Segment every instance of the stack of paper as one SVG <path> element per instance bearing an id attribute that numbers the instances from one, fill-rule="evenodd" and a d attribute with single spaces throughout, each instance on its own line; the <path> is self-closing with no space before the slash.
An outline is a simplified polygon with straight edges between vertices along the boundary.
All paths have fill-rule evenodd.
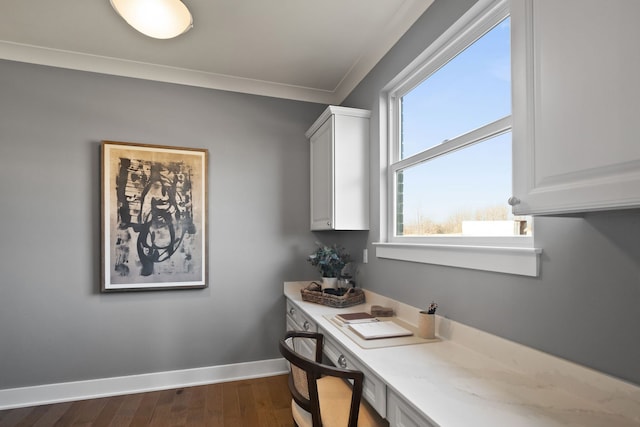
<path id="1" fill-rule="evenodd" d="M 375 322 L 353 324 L 349 324 L 349 328 L 364 339 L 372 339 L 396 337 L 413 335 L 413 333 L 392 321 L 379 321 Z"/>
<path id="2" fill-rule="evenodd" d="M 364 312 L 358 312 L 354 313 L 347 313 L 337 314 L 334 319 L 343 324 L 347 324 L 364 323 L 377 321 L 376 317 L 368 313 Z"/>

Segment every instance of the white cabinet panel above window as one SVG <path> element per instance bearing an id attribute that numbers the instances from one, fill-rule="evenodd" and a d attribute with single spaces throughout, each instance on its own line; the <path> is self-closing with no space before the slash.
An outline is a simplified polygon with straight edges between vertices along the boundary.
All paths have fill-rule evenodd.
<path id="1" fill-rule="evenodd" d="M 640 52 L 638 45 L 640 34 L 637 18 L 640 14 L 640 2 L 636 0 L 617 0 L 613 2 L 574 0 L 513 0 L 511 8 L 512 21 L 514 180 L 514 198 L 510 200 L 514 214 L 552 214 L 635 207 L 640 207 L 640 145 L 638 119 L 640 108 Z"/>

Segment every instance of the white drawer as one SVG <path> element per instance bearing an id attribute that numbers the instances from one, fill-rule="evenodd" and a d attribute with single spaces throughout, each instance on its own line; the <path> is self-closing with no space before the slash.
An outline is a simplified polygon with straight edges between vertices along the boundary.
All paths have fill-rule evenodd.
<path id="1" fill-rule="evenodd" d="M 287 318 L 291 320 L 296 326 L 293 330 L 312 332 L 317 332 L 317 326 L 315 322 L 305 313 L 289 300 L 287 298 L 286 304 Z M 289 326 L 287 325 L 287 326 L 289 330 Z"/>
<path id="2" fill-rule="evenodd" d="M 363 398 L 384 418 L 386 418 L 387 403 L 386 402 L 386 387 L 383 381 L 378 378 L 373 372 L 366 368 L 350 353 L 343 347 L 335 341 L 326 333 L 324 333 L 324 354 L 335 366 L 350 369 L 361 371 L 364 375 L 363 390 Z"/>
<path id="3" fill-rule="evenodd" d="M 287 316 L 286 319 L 286 331 L 293 331 L 298 330 L 298 325 L 294 322 L 290 316 Z"/>
<path id="4" fill-rule="evenodd" d="M 317 330 L 317 324 L 311 320 L 310 317 L 287 299 L 286 304 L 287 309 L 286 322 L 286 330 L 316 332 Z M 315 361 L 315 340 L 311 339 L 297 339 L 295 351 L 296 351 L 303 356 Z"/>
<path id="5" fill-rule="evenodd" d="M 436 425 L 425 419 L 425 417 L 401 399 L 396 393 L 389 389 L 387 398 L 388 406 L 387 412 L 390 425 L 390 427 L 436 427 Z"/>
<path id="6" fill-rule="evenodd" d="M 295 351 L 301 355 L 312 360 L 315 360 L 315 340 L 305 338 L 303 339 L 295 339 Z M 289 316 L 287 316 L 287 330 L 297 330 L 296 328 L 297 326 L 291 321 Z"/>

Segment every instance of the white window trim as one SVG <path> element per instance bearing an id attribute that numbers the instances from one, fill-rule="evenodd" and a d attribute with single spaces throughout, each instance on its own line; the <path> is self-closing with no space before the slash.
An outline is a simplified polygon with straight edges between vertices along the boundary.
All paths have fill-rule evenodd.
<path id="1" fill-rule="evenodd" d="M 394 243 L 374 243 L 376 251 L 376 257 L 381 258 L 439 265 L 519 275 L 535 277 L 539 276 L 539 255 L 542 251 L 540 249 L 530 248 L 458 245 Z"/>
<path id="2" fill-rule="evenodd" d="M 393 160 L 389 171 L 395 175 L 398 170 L 407 168 L 430 159 L 466 146 L 470 144 L 482 141 L 510 131 L 511 127 L 511 116 L 507 116 L 493 122 L 454 138 L 450 140 L 445 141 L 438 145 L 401 160 Z"/>
<path id="3" fill-rule="evenodd" d="M 397 106 L 398 95 L 419 84 L 425 76 L 436 71 L 449 59 L 443 52 L 452 48 L 460 50 L 509 15 L 509 0 L 479 0 L 469 11 L 382 89 L 380 99 L 380 242 L 374 243 L 377 258 L 390 259 L 536 277 L 539 275 L 539 261 L 542 250 L 534 247 L 533 237 L 452 237 L 448 236 L 418 237 L 394 237 L 395 221 L 394 203 L 391 196 L 394 192 L 395 172 L 399 169 L 425 160 L 424 152 L 410 157 L 390 167 L 390 158 L 397 162 L 393 138 L 395 131 L 392 116 L 399 113 Z M 450 151 L 458 147 L 473 137 L 473 131 L 445 144 L 441 150 Z M 510 116 L 490 124 L 498 132 L 510 123 Z"/>

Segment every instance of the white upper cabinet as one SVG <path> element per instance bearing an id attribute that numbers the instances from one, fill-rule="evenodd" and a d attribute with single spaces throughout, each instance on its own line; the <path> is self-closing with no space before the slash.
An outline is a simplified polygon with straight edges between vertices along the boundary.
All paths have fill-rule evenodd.
<path id="1" fill-rule="evenodd" d="M 311 215 L 310 226 L 311 230 L 369 230 L 369 123 L 370 111 L 343 107 L 329 106 L 305 134 L 310 140 L 310 188 L 311 194 L 310 211 Z"/>
<path id="2" fill-rule="evenodd" d="M 542 214 L 569 213 L 640 206 L 640 44 L 640 0 L 597 1 L 593 0 L 512 0 L 513 117 L 514 197 L 510 200 L 515 214 Z"/>

